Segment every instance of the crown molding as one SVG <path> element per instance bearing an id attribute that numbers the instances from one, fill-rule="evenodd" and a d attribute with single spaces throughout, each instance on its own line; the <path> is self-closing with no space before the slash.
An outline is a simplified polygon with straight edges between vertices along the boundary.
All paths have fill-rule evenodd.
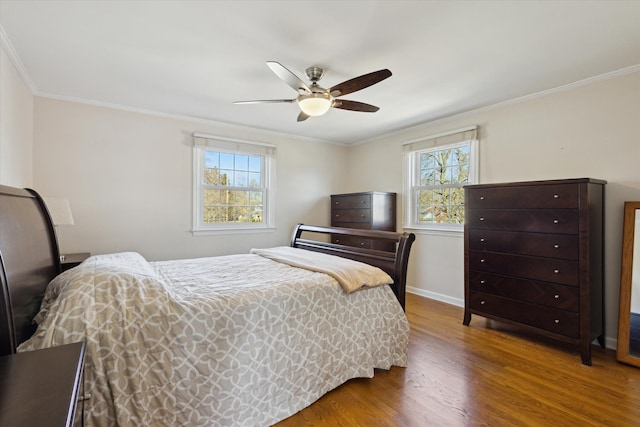
<path id="1" fill-rule="evenodd" d="M 154 110 L 128 106 L 82 98 L 63 95 L 53 93 L 37 92 L 33 95 L 38 97 L 79 104 L 125 112 L 134 113 L 163 118 L 218 127 L 238 131 L 256 131 L 261 133 L 267 142 L 278 141 L 284 138 L 286 139 L 342 146 L 347 145 L 338 142 L 307 137 L 275 131 L 270 129 L 254 127 L 227 122 L 223 122 L 207 119 L 183 115 L 162 112 Z"/>
<path id="2" fill-rule="evenodd" d="M 0 25 L 0 44 L 3 48 L 22 79 L 33 95 L 36 95 L 38 91 L 36 86 L 30 77 L 12 44 L 2 25 Z"/>
<path id="3" fill-rule="evenodd" d="M 375 142 L 395 137 L 399 137 L 405 132 L 416 127 L 436 125 L 497 109 L 554 94 L 560 93 L 612 79 L 638 72 L 640 72 L 640 64 L 639 64 L 581 80 L 571 83 L 504 101 L 468 110 L 445 116 L 438 117 L 404 127 L 395 131 L 366 140 L 350 144 L 353 146 Z"/>

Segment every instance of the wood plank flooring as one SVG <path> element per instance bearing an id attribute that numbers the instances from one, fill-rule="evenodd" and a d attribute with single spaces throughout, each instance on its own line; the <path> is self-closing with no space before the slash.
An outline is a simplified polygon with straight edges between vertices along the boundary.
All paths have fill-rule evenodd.
<path id="1" fill-rule="evenodd" d="M 640 369 L 617 363 L 614 351 L 592 346 L 592 367 L 582 365 L 578 350 L 568 345 L 473 315 L 470 327 L 462 326 L 463 309 L 458 307 L 414 295 L 407 294 L 407 314 L 411 327 L 408 367 L 377 370 L 373 379 L 354 379 L 330 392 L 308 408 L 277 424 L 278 427 L 301 426 L 640 426 Z"/>

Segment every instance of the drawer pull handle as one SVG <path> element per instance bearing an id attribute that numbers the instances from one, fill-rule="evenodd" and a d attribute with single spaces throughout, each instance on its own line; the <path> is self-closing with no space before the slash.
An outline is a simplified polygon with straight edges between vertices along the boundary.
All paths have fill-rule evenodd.
<path id="1" fill-rule="evenodd" d="M 487 260 L 484 259 L 481 259 L 480 262 L 483 263 Z"/>
<path id="2" fill-rule="evenodd" d="M 484 238 L 480 238 L 480 242 L 484 242 L 486 240 Z"/>
<path id="3" fill-rule="evenodd" d="M 480 283 L 480 284 L 484 284 L 485 282 L 485 280 L 481 280 Z"/>
<path id="4" fill-rule="evenodd" d="M 554 194 L 553 198 L 554 196 L 554 199 L 558 199 L 559 197 L 559 195 L 558 194 Z"/>
<path id="5" fill-rule="evenodd" d="M 365 215 L 363 214 L 361 214 L 361 218 L 365 218 Z"/>
<path id="6" fill-rule="evenodd" d="M 335 214 L 335 217 L 338 218 L 339 216 L 339 214 Z"/>
<path id="7" fill-rule="evenodd" d="M 559 319 L 555 319 L 554 322 L 554 323 L 559 324 L 560 322 L 560 320 Z"/>
<path id="8" fill-rule="evenodd" d="M 335 204 L 338 205 L 341 203 L 339 201 L 335 201 Z"/>
<path id="9" fill-rule="evenodd" d="M 483 221 L 486 219 L 484 217 L 479 217 L 481 218 L 478 220 Z"/>
<path id="10" fill-rule="evenodd" d="M 361 242 L 360 245 L 363 246 L 365 245 L 365 242 Z"/>
<path id="11" fill-rule="evenodd" d="M 484 299 L 483 301 L 480 302 L 481 305 L 484 305 L 485 303 Z"/>
<path id="12" fill-rule="evenodd" d="M 560 296 L 557 294 L 555 294 L 554 297 L 555 299 L 559 299 Z"/>
<path id="13" fill-rule="evenodd" d="M 361 200 L 360 203 L 363 204 L 365 203 L 365 200 Z"/>
<path id="14" fill-rule="evenodd" d="M 560 270 L 558 269 L 554 269 L 554 273 L 557 274 L 559 274 Z"/>
<path id="15" fill-rule="evenodd" d="M 480 200 L 484 200 L 486 198 L 484 196 L 480 196 Z"/>
<path id="16" fill-rule="evenodd" d="M 559 245 L 558 244 L 554 244 L 553 246 L 555 249 L 559 249 Z"/>
<path id="17" fill-rule="evenodd" d="M 341 240 L 337 239 L 336 238 L 335 243 L 340 243 L 340 241 Z"/>
<path id="18" fill-rule="evenodd" d="M 558 224 L 560 222 L 556 219 L 554 219 L 553 222 L 554 224 Z"/>

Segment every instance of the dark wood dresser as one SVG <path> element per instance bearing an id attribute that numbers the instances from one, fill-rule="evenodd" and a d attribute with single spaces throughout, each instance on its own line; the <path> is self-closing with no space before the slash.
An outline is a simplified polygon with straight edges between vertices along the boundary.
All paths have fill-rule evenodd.
<path id="1" fill-rule="evenodd" d="M 391 231 L 396 231 L 396 193 L 380 192 L 363 192 L 357 193 L 331 195 L 331 226 L 339 227 Z M 395 251 L 393 244 L 384 243 L 356 237 L 346 236 L 332 236 L 332 242 L 372 249 L 388 251 Z"/>
<path id="2" fill-rule="evenodd" d="M 579 179 L 524 182 L 465 186 L 465 224 L 464 228 L 465 266 L 465 311 L 463 325 L 469 325 L 472 313 L 515 325 L 579 346 L 582 360 L 585 365 L 591 365 L 591 343 L 596 338 L 604 347 L 603 270 L 603 217 L 605 180 Z"/>
<path id="3" fill-rule="evenodd" d="M 85 348 L 84 343 L 75 343 L 39 350 L 23 352 L 0 357 L 0 426 L 33 426 L 70 427 L 74 425 L 77 402 L 81 387 Z"/>

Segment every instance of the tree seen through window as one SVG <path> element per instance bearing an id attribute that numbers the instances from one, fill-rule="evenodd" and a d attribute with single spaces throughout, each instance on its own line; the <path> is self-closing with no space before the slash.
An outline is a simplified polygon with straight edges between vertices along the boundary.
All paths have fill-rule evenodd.
<path id="1" fill-rule="evenodd" d="M 470 160 L 470 144 L 457 147 L 420 152 L 417 158 L 418 163 L 417 172 L 417 184 L 414 188 L 416 194 L 417 222 L 422 223 L 433 223 L 464 224 L 464 192 L 462 186 L 469 182 Z"/>
<path id="2" fill-rule="evenodd" d="M 204 158 L 203 190 L 204 194 L 204 223 L 263 223 L 264 193 L 263 157 L 257 156 L 210 151 L 205 151 Z"/>

